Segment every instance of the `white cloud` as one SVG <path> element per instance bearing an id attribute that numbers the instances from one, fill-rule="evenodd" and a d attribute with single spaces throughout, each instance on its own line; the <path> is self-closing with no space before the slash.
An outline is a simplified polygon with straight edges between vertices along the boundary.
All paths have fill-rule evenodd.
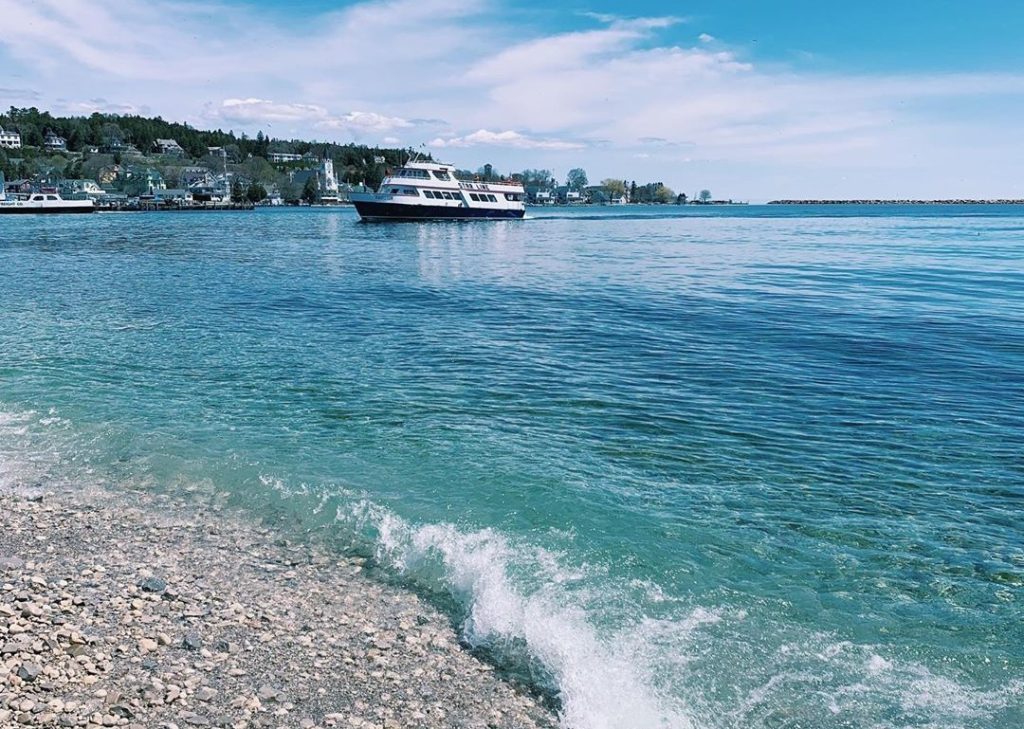
<path id="1" fill-rule="evenodd" d="M 671 183 L 681 152 L 734 171 L 733 185 L 747 187 L 754 179 L 749 169 L 772 170 L 772 178 L 837 180 L 857 169 L 886 169 L 888 179 L 1017 184 L 1010 171 L 1024 165 L 1024 150 L 1014 135 L 1015 121 L 1024 111 L 1024 75 L 1018 73 L 817 74 L 759 62 L 740 46 L 719 44 L 708 33 L 683 44 L 675 17 L 633 18 L 590 15 L 572 32 L 544 33 L 518 24 L 496 0 L 365 0 L 321 15 L 282 22 L 274 6 L 201 4 L 188 0 L 122 0 L 117 5 L 81 0 L 0 0 L 0 53 L 17 85 L 32 89 L 32 104 L 61 113 L 138 109 L 204 127 L 224 127 L 310 137 L 397 143 L 399 136 L 415 143 L 428 139 L 471 165 L 482 148 L 509 165 L 552 166 L 569 162 L 574 150 L 586 147 L 594 176 L 627 172 L 612 168 L 644 153 L 650 174 Z"/>
<path id="2" fill-rule="evenodd" d="M 228 121 L 245 122 L 259 124 L 270 122 L 320 122 L 327 119 L 329 115 L 325 108 L 312 104 L 288 103 L 276 103 L 270 100 L 255 98 L 227 99 L 222 102 L 219 113 L 222 118 Z"/>
<path id="3" fill-rule="evenodd" d="M 554 139 L 536 139 L 511 130 L 499 132 L 493 132 L 485 129 L 481 129 L 470 134 L 460 137 L 436 138 L 427 144 L 432 147 L 443 148 L 460 148 L 480 146 L 487 146 L 508 147 L 518 149 L 567 150 L 580 149 L 586 146 L 581 143 Z"/>
<path id="4" fill-rule="evenodd" d="M 104 98 L 99 97 L 83 101 L 67 101 L 63 104 L 69 113 L 90 115 L 94 113 L 102 113 L 148 115 L 152 111 L 148 105 L 138 106 L 130 104 L 113 103 Z"/>
<path id="5" fill-rule="evenodd" d="M 480 81 L 499 81 L 505 79 L 525 77 L 535 74 L 540 75 L 587 67 L 591 62 L 609 55 L 628 51 L 634 44 L 650 36 L 652 31 L 668 27 L 678 22 L 676 18 L 666 17 L 620 20 L 604 16 L 597 16 L 609 19 L 607 27 L 596 30 L 565 33 L 527 40 L 510 46 L 493 55 L 487 56 L 473 66 L 467 74 L 468 79 Z"/>
<path id="6" fill-rule="evenodd" d="M 331 129 L 339 129 L 360 130 L 370 132 L 388 132 L 396 129 L 413 127 L 413 123 L 398 117 L 391 117 L 372 112 L 353 111 L 337 118 L 328 119 L 318 124 L 318 128 Z"/>
<path id="7" fill-rule="evenodd" d="M 286 123 L 291 124 L 302 123 L 318 130 L 327 130 L 346 133 L 356 138 L 361 138 L 368 134 L 384 133 L 413 126 L 413 123 L 399 117 L 388 116 L 374 112 L 354 111 L 339 115 L 333 114 L 323 107 L 315 104 L 293 103 L 281 103 L 259 98 L 225 99 L 216 114 L 226 122 L 250 124 L 258 126 Z"/>

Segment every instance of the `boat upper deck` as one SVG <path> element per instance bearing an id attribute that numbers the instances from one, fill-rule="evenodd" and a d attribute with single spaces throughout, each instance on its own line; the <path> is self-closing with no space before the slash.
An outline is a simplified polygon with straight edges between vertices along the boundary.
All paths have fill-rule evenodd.
<path id="1" fill-rule="evenodd" d="M 521 182 L 513 180 L 486 181 L 478 180 L 469 181 L 460 179 L 455 176 L 455 170 L 449 165 L 427 162 L 411 161 L 404 166 L 390 173 L 384 179 L 381 186 L 393 184 L 414 185 L 424 185 L 480 191 L 513 192 L 523 192 L 523 186 Z"/>

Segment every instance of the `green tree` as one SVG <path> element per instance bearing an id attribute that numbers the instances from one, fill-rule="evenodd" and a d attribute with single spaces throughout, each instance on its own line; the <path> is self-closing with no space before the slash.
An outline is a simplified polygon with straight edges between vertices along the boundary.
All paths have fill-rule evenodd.
<path id="1" fill-rule="evenodd" d="M 123 131 L 119 124 L 112 122 L 107 122 L 102 125 L 100 132 L 103 140 L 103 144 L 109 146 L 115 146 L 123 143 L 125 136 Z"/>
<path id="2" fill-rule="evenodd" d="M 251 202 L 255 204 L 263 200 L 267 197 L 266 189 L 260 184 L 256 182 L 252 182 L 249 186 L 246 192 L 246 198 Z"/>
<path id="3" fill-rule="evenodd" d="M 257 156 L 245 160 L 240 166 L 241 173 L 247 178 L 265 185 L 273 183 L 278 179 L 279 173 L 266 159 Z"/>
<path id="4" fill-rule="evenodd" d="M 637 185 L 635 179 L 630 186 L 630 191 L 629 198 L 630 202 L 638 202 L 637 195 Z"/>
<path id="5" fill-rule="evenodd" d="M 706 189 L 700 191 L 699 195 L 700 203 L 707 204 L 711 201 L 712 195 L 710 191 Z"/>
<path id="6" fill-rule="evenodd" d="M 254 155 L 264 158 L 266 158 L 269 150 L 269 138 L 265 136 L 260 130 L 257 135 L 256 142 L 252 151 Z"/>
<path id="7" fill-rule="evenodd" d="M 231 191 L 231 202 L 236 203 L 241 203 L 245 198 L 245 190 L 240 182 L 237 178 L 232 182 Z"/>
<path id="8" fill-rule="evenodd" d="M 301 199 L 306 202 L 312 204 L 318 200 L 319 196 L 318 184 L 314 175 L 311 175 L 306 181 L 301 194 Z"/>
<path id="9" fill-rule="evenodd" d="M 653 202 L 661 204 L 667 204 L 673 202 L 676 196 L 672 189 L 664 185 L 659 183 L 653 191 Z"/>
<path id="10" fill-rule="evenodd" d="M 574 191 L 580 192 L 589 184 L 585 170 L 581 168 L 574 168 L 568 172 L 566 182 L 567 186 Z"/>
<path id="11" fill-rule="evenodd" d="M 521 174 L 521 178 L 524 185 L 529 186 L 535 186 L 546 189 L 554 186 L 551 171 L 546 169 L 524 169 Z"/>
<path id="12" fill-rule="evenodd" d="M 626 192 L 625 182 L 615 179 L 608 178 L 602 181 L 601 184 L 612 198 L 620 198 L 625 196 Z"/>
<path id="13" fill-rule="evenodd" d="M 282 181 L 278 186 L 279 193 L 281 197 L 285 202 L 292 203 L 298 202 L 301 196 L 301 191 L 296 184 L 286 177 L 284 177 Z"/>

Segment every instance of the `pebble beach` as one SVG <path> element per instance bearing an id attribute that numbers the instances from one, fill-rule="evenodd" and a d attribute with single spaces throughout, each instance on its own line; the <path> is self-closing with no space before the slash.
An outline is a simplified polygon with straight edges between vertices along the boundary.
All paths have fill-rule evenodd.
<path id="1" fill-rule="evenodd" d="M 0 495 L 0 726 L 176 728 L 195 727 L 413 727 L 520 728 L 557 726 L 556 718 L 537 698 L 497 676 L 493 668 L 461 647 L 449 620 L 414 594 L 365 575 L 364 561 L 314 544 L 295 544 L 273 530 L 212 508 L 202 509 L 151 493 L 81 495 Z"/>

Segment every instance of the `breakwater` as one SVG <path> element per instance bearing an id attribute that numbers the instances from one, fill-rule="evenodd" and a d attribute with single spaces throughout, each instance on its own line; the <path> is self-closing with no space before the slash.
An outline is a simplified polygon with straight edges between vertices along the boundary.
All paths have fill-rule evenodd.
<path id="1" fill-rule="evenodd" d="M 938 199 L 930 200 L 908 199 L 783 199 L 769 201 L 767 205 L 876 205 L 899 206 L 939 205 L 1024 205 L 1024 199 Z"/>

